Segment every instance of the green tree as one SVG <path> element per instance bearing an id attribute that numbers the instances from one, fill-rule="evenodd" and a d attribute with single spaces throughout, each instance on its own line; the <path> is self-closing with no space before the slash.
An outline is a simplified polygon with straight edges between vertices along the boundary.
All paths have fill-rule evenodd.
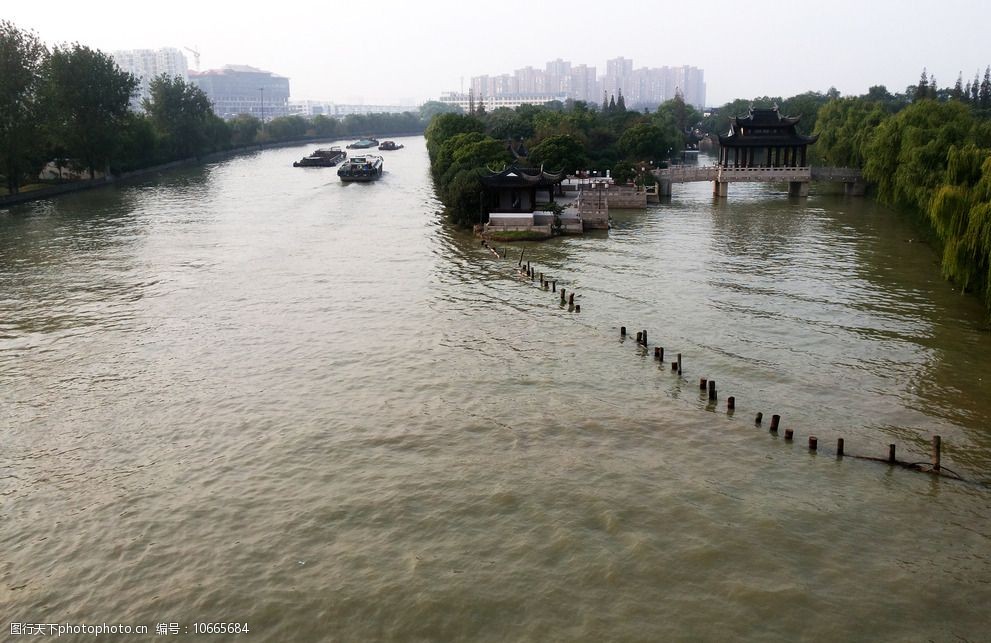
<path id="1" fill-rule="evenodd" d="M 830 101 L 828 96 L 819 92 L 810 91 L 790 97 L 782 101 L 779 105 L 780 112 L 784 115 L 791 116 L 801 116 L 797 129 L 801 134 L 808 134 L 814 131 L 819 111 L 821 107 Z"/>
<path id="2" fill-rule="evenodd" d="M 463 114 L 463 110 L 459 106 L 438 101 L 426 101 L 419 109 L 419 116 L 423 121 L 428 122 L 435 116 L 440 114 L 447 113 Z"/>
<path id="3" fill-rule="evenodd" d="M 579 170 L 587 167 L 588 161 L 583 144 L 576 138 L 570 135 L 550 136 L 530 150 L 530 159 L 533 163 L 541 165 L 549 171 L 563 170 L 567 173 L 572 174 Z"/>
<path id="4" fill-rule="evenodd" d="M 212 149 L 214 121 L 218 120 L 205 93 L 197 86 L 187 82 L 178 76 L 168 76 L 163 74 L 153 79 L 149 87 L 149 98 L 144 101 L 144 107 L 160 139 L 162 150 L 170 160 L 197 157 Z"/>
<path id="5" fill-rule="evenodd" d="M 483 121 L 471 116 L 451 113 L 444 113 L 433 117 L 425 132 L 429 156 L 433 160 L 448 139 L 460 133 L 476 132 L 483 133 L 485 128 Z"/>
<path id="6" fill-rule="evenodd" d="M 672 152 L 681 150 L 684 146 L 683 135 L 672 123 L 667 128 L 651 123 L 639 123 L 625 130 L 619 140 L 619 147 L 622 154 L 629 160 L 656 160 L 667 159 Z"/>
<path id="7" fill-rule="evenodd" d="M 819 109 L 815 132 L 819 137 L 817 143 L 809 149 L 815 160 L 827 166 L 850 167 L 862 167 L 865 161 L 865 148 L 873 132 L 889 115 L 882 105 L 878 102 L 861 98 L 850 97 L 831 101 Z"/>
<path id="8" fill-rule="evenodd" d="M 18 29 L 12 22 L 0 21 L 0 171 L 6 178 L 6 185 L 9 193 L 16 193 L 25 174 L 36 169 L 36 162 L 42 149 L 39 143 L 40 123 L 39 91 L 43 64 L 48 52 L 35 33 Z"/>
<path id="9" fill-rule="evenodd" d="M 980 85 L 978 99 L 978 104 L 981 109 L 987 109 L 991 108 L 991 66 L 987 66 L 985 71 L 983 80 Z"/>
<path id="10" fill-rule="evenodd" d="M 310 125 L 306 119 L 299 115 L 276 117 L 265 125 L 271 140 L 277 141 L 286 141 L 303 139 L 306 135 Z"/>
<path id="11" fill-rule="evenodd" d="M 231 144 L 235 147 L 242 147 L 256 144 L 257 136 L 261 128 L 261 123 L 259 119 L 249 114 L 240 114 L 232 119 L 228 122 L 231 132 Z M 319 116 L 314 119 L 314 125 L 319 130 L 322 126 L 324 120 L 329 121 L 336 127 L 337 122 L 322 116 Z"/>
<path id="12" fill-rule="evenodd" d="M 628 161 L 620 161 L 611 169 L 611 177 L 617 185 L 624 185 L 635 180 L 638 173 L 637 169 L 633 164 Z"/>
<path id="13" fill-rule="evenodd" d="M 152 165 L 160 161 L 159 152 L 159 140 L 152 122 L 146 115 L 129 112 L 124 119 L 121 138 L 116 163 L 112 168 L 115 173 L 135 170 Z"/>
<path id="14" fill-rule="evenodd" d="M 958 101 L 962 100 L 964 96 L 963 84 L 962 75 L 962 71 L 958 73 L 958 77 L 952 90 L 950 94 L 951 98 Z"/>
<path id="15" fill-rule="evenodd" d="M 490 167 L 494 169 L 500 168 L 510 161 L 510 155 L 503 142 L 491 138 L 476 132 L 456 134 L 445 143 L 441 156 L 450 160 L 439 173 L 440 167 L 432 167 L 435 176 L 441 175 L 437 181 L 440 195 L 446 207 L 448 218 L 462 226 L 480 222 L 483 189 L 480 176 Z"/>
<path id="16" fill-rule="evenodd" d="M 991 310 L 991 149 L 979 147 L 972 143 L 961 147 L 953 146 L 948 150 L 946 171 L 942 183 L 936 191 L 927 209 L 927 215 L 942 244 L 941 267 L 944 275 L 955 283 L 964 291 L 972 289 L 980 291 L 989 310 Z"/>
<path id="17" fill-rule="evenodd" d="M 517 111 L 509 108 L 501 107 L 486 115 L 486 131 L 494 138 L 502 140 L 517 140 L 523 138 L 530 138 L 534 133 L 534 126 L 533 122 Z"/>
<path id="18" fill-rule="evenodd" d="M 864 174 L 867 179 L 877 184 L 878 198 L 887 203 L 912 209 L 917 212 L 924 211 L 947 166 L 947 155 L 950 147 L 964 145 L 973 129 L 974 121 L 967 106 L 954 102 L 918 101 L 880 124 L 874 131 L 864 150 L 865 159 Z"/>
<path id="19" fill-rule="evenodd" d="M 56 46 L 44 65 L 46 82 L 45 95 L 50 107 L 54 135 L 64 142 L 66 149 L 94 176 L 97 169 L 108 168 L 122 140 L 123 127 L 126 123 L 130 100 L 138 85 L 137 79 L 131 74 L 121 71 L 109 55 L 78 44 Z"/>

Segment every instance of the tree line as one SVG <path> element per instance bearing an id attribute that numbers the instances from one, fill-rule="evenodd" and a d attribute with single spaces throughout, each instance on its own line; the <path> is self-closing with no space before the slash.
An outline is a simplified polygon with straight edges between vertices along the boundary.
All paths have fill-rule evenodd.
<path id="1" fill-rule="evenodd" d="M 872 86 L 864 95 L 843 97 L 835 88 L 788 97 L 763 97 L 733 100 L 703 116 L 677 97 L 650 113 L 626 109 L 621 96 L 594 106 L 580 101 L 469 113 L 439 115 L 425 130 L 432 174 L 449 219 L 465 226 L 481 221 L 481 174 L 515 162 L 552 170 L 609 169 L 619 182 L 637 177 L 637 168 L 650 164 L 658 165 L 680 150 L 687 132 L 711 135 L 728 131 L 730 118 L 746 114 L 749 107 L 777 105 L 782 114 L 802 117 L 797 129 L 804 134 L 818 133 L 818 142 L 809 149 L 813 164 L 861 168 L 880 202 L 913 216 L 941 253 L 942 274 L 963 291 L 980 295 L 991 314 L 991 66 L 965 84 L 961 73 L 953 87 L 939 87 L 935 78 L 924 70 L 919 82 L 893 94 L 883 85 Z M 530 152 L 527 158 L 518 158 L 519 142 Z"/>
<path id="2" fill-rule="evenodd" d="M 310 118 L 292 115 L 265 121 L 243 114 L 227 122 L 215 115 L 204 91 L 179 77 L 161 76 L 150 81 L 150 96 L 135 110 L 132 104 L 140 82 L 131 74 L 120 70 L 110 55 L 74 42 L 47 48 L 34 32 L 19 28 L 11 22 L 0 19 L 0 176 L 8 193 L 17 193 L 23 185 L 37 183 L 40 170 L 52 161 L 61 171 L 64 167 L 87 173 L 91 179 L 99 172 L 113 174 L 260 144 L 311 139 L 332 139 L 372 133 L 380 135 L 422 133 L 430 117 L 445 106 L 427 103 L 417 113 L 351 115 L 338 119 L 320 115 Z"/>
<path id="3" fill-rule="evenodd" d="M 544 105 L 522 105 L 515 109 L 501 108 L 488 112 L 483 108 L 473 109 L 467 114 L 448 113 L 435 116 L 426 129 L 427 147 L 436 188 L 450 221 L 467 226 L 481 221 L 481 177 L 488 170 L 499 170 L 512 163 L 571 173 L 581 170 L 610 171 L 617 181 L 652 179 L 639 168 L 662 164 L 674 153 L 681 153 L 687 132 L 700 121 L 702 115 L 679 96 L 659 106 L 656 111 L 627 110 L 622 94 L 604 101 L 601 108 L 583 101 L 551 102 Z"/>
<path id="4" fill-rule="evenodd" d="M 984 79 L 964 85 L 961 76 L 953 87 L 939 88 L 935 79 L 924 71 L 918 85 L 908 87 L 903 95 L 891 95 L 883 86 L 873 87 L 866 95 L 836 99 L 823 106 L 818 114 L 816 131 L 820 136 L 814 153 L 823 164 L 862 168 L 865 178 L 875 185 L 877 200 L 914 216 L 940 252 L 942 274 L 962 291 L 978 294 L 991 314 L 991 67 L 985 69 Z"/>

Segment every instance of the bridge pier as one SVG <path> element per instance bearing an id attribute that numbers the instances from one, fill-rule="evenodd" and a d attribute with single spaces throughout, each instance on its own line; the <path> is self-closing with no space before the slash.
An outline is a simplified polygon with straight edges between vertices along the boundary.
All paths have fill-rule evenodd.
<path id="1" fill-rule="evenodd" d="M 791 181 L 789 184 L 789 197 L 807 197 L 809 193 L 809 186 L 810 182 L 806 181 Z"/>
<path id="2" fill-rule="evenodd" d="M 713 181 L 713 196 L 719 198 L 726 198 L 728 195 L 728 182 L 724 181 L 717 181 Z"/>
<path id="3" fill-rule="evenodd" d="M 844 194 L 847 196 L 865 196 L 867 185 L 865 181 L 857 180 L 858 181 L 846 182 L 844 184 Z"/>
<path id="4" fill-rule="evenodd" d="M 658 197 L 670 197 L 672 194 L 672 181 L 669 179 L 660 179 L 658 182 Z"/>

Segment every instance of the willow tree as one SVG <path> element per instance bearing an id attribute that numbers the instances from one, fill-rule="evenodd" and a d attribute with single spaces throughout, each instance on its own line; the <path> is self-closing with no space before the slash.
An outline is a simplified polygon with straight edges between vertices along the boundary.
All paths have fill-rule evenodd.
<path id="1" fill-rule="evenodd" d="M 863 167 L 865 160 L 865 149 L 873 132 L 888 117 L 888 113 L 880 103 L 862 98 L 851 98 L 832 100 L 819 109 L 814 132 L 819 135 L 816 145 L 811 148 L 812 155 L 826 166 L 849 167 Z"/>
<path id="2" fill-rule="evenodd" d="M 966 144 L 974 127 L 974 120 L 968 107 L 958 102 L 941 102 L 926 100 L 914 103 L 880 124 L 874 131 L 864 150 L 865 159 L 864 176 L 877 185 L 878 198 L 883 202 L 922 212 L 927 208 L 935 190 L 942 182 L 947 166 L 947 156 L 949 148 Z"/>
<path id="3" fill-rule="evenodd" d="M 947 156 L 947 166 L 943 183 L 936 191 L 926 213 L 943 245 L 941 264 L 943 274 L 964 290 L 980 290 L 991 310 L 991 217 L 991 149 L 969 144 L 961 147 L 951 147 Z"/>
<path id="4" fill-rule="evenodd" d="M 40 111 L 39 91 L 42 67 L 48 52 L 35 33 L 18 29 L 13 23 L 3 20 L 0 24 L 0 171 L 6 178 L 7 189 L 11 193 L 17 193 L 23 176 L 35 166 L 33 162 L 40 153 L 39 134 Z"/>

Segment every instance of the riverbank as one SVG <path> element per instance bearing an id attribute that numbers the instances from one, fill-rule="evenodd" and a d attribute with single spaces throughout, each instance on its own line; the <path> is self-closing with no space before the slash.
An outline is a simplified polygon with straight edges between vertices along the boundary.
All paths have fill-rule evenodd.
<path id="1" fill-rule="evenodd" d="M 0 196 L 0 208 L 51 198 L 66 194 L 107 187 L 175 169 L 223 161 L 261 151 L 310 144 L 319 144 L 341 142 L 364 136 L 387 136 L 392 137 L 419 136 L 423 132 L 386 134 L 364 133 L 352 135 L 345 139 L 339 138 L 303 138 L 255 145 L 212 153 L 201 157 L 193 157 L 109 176 L 99 179 L 67 182 L 42 188 L 33 189 L 15 194 Z"/>

